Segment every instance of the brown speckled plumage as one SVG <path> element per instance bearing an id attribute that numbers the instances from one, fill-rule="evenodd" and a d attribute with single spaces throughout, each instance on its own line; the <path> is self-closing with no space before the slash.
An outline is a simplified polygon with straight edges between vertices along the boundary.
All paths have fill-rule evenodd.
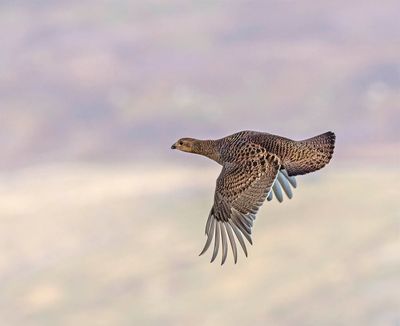
<path id="1" fill-rule="evenodd" d="M 235 263 L 237 259 L 236 238 L 247 257 L 247 250 L 243 236 L 252 244 L 251 230 L 258 210 L 266 198 L 271 201 L 274 195 L 281 203 L 283 199 L 283 192 L 292 199 L 292 188 L 297 186 L 294 176 L 306 174 L 321 169 L 330 161 L 334 150 L 335 138 L 334 133 L 330 132 L 302 141 L 295 141 L 282 137 L 266 133 L 251 131 L 243 131 L 217 140 L 200 140 L 189 138 L 182 138 L 171 147 L 187 152 L 203 155 L 217 162 L 223 166 L 221 173 L 217 180 L 213 206 L 208 217 L 205 230 L 207 237 L 206 243 L 200 255 L 207 251 L 214 238 L 214 247 L 211 262 L 215 260 L 219 250 L 220 242 L 222 246 L 222 265 L 226 260 L 228 248 L 227 241 L 230 242 Z"/>

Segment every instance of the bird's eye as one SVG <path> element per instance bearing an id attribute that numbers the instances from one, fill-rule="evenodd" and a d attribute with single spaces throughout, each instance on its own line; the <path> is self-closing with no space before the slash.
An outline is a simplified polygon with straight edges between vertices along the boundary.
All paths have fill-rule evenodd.
<path id="1" fill-rule="evenodd" d="M 179 141 L 179 145 L 183 145 L 183 141 Z"/>

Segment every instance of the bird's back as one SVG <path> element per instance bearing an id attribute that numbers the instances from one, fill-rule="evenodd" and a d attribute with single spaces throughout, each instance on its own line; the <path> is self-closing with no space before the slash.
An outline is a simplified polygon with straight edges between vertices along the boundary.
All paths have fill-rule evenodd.
<path id="1" fill-rule="evenodd" d="M 335 133 L 328 132 L 315 137 L 300 141 L 293 140 L 283 137 L 263 132 L 249 131 L 242 131 L 223 138 L 219 140 L 220 144 L 219 148 L 223 161 L 240 161 L 242 158 L 238 156 L 242 147 L 249 143 L 254 143 L 260 145 L 270 153 L 277 155 L 281 159 L 282 167 L 286 169 L 290 176 L 304 174 L 318 170 L 325 166 L 330 160 L 333 153 L 335 141 Z"/>

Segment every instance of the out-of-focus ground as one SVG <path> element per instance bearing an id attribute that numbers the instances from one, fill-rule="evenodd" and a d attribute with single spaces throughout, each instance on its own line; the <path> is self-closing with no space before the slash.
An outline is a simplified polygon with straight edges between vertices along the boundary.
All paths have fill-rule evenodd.
<path id="1" fill-rule="evenodd" d="M 0 1 L 0 325 L 263 325 L 400 325 L 400 18 L 399 0 L 368 1 L 270 0 L 241 1 L 131 0 L 14 1 Z M 333 161 L 320 172 L 301 177 L 293 201 L 266 203 L 258 215 L 248 259 L 241 255 L 237 266 L 230 260 L 223 266 L 208 263 L 210 256 L 197 257 L 205 242 L 204 225 L 212 204 L 215 180 L 221 169 L 211 161 L 169 150 L 172 143 L 182 137 L 217 138 L 245 129 L 265 131 L 300 140 L 331 130 L 338 136 Z"/>
<path id="2" fill-rule="evenodd" d="M 400 264 L 400 218 L 398 206 L 399 191 L 390 185 L 400 184 L 399 169 L 378 169 L 374 167 L 343 169 L 334 166 L 312 176 L 298 178 L 299 185 L 292 200 L 268 203 L 259 211 L 254 230 L 254 245 L 249 248 L 249 257 L 240 256 L 238 264 L 234 266 L 232 256 L 222 268 L 219 263 L 209 264 L 209 255 L 197 257 L 205 240 L 203 230 L 212 200 L 215 180 L 220 168 L 210 162 L 210 167 L 202 170 L 185 167 L 152 165 L 148 166 L 121 165 L 115 166 L 90 164 L 35 167 L 1 176 L 0 203 L 1 224 L 0 235 L 2 251 L 0 266 L 2 284 L 0 296 L 0 324 L 5 325 L 180 325 L 184 324 L 203 325 L 227 324 L 284 325 L 398 325 L 400 321 L 400 295 L 399 286 Z"/>

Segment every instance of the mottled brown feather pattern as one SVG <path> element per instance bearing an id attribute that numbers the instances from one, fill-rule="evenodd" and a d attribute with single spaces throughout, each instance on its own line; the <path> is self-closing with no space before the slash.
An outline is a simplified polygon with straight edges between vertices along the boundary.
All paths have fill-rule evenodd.
<path id="1" fill-rule="evenodd" d="M 175 143 L 172 147 L 187 152 L 204 155 L 224 166 L 217 180 L 213 206 L 208 217 L 205 230 L 207 241 L 200 255 L 208 249 L 214 239 L 213 255 L 211 261 L 214 261 L 218 253 L 221 241 L 222 251 L 222 264 L 225 262 L 228 250 L 228 239 L 231 246 L 235 263 L 237 259 L 236 239 L 247 257 L 247 250 L 243 237 L 252 245 L 251 230 L 258 210 L 266 198 L 271 201 L 274 195 L 281 203 L 284 192 L 288 198 L 292 198 L 292 188 L 297 186 L 294 176 L 304 174 L 318 170 L 325 166 L 330 160 L 334 151 L 335 137 L 334 133 L 330 132 L 302 141 L 295 141 L 282 137 L 266 133 L 251 131 L 242 131 L 218 140 L 198 140 L 190 138 L 184 138 Z"/>

